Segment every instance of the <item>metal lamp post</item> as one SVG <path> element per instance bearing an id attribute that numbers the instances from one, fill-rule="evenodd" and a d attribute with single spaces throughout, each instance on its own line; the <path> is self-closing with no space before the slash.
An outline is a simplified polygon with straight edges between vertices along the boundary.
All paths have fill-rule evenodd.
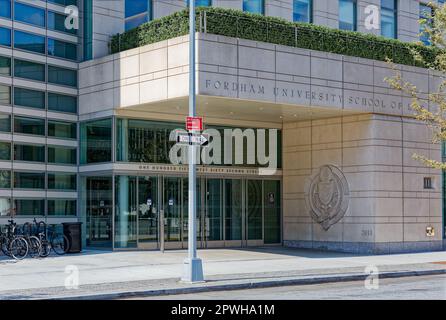
<path id="1" fill-rule="evenodd" d="M 189 183 L 188 198 L 188 211 L 189 215 L 188 220 L 188 257 L 184 260 L 182 281 L 191 283 L 204 281 L 203 274 L 202 261 L 197 257 L 196 240 L 196 215 L 197 211 L 196 198 L 196 162 L 197 146 L 190 144 L 188 148 Z M 195 75 L 195 0 L 189 0 L 189 33 L 189 57 L 189 117 L 195 117 L 196 113 Z"/>

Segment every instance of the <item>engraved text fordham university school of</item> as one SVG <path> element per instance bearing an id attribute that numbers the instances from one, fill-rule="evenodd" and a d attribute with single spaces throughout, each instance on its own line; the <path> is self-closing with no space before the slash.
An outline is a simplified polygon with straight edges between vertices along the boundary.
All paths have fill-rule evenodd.
<path id="1" fill-rule="evenodd" d="M 342 94 L 303 89 L 299 88 L 299 84 L 294 84 L 294 88 L 288 88 L 276 86 L 270 87 L 261 84 L 257 84 L 205 79 L 205 89 L 224 96 L 230 96 L 230 92 L 246 93 L 250 95 L 259 96 L 266 96 L 288 98 L 291 102 L 294 98 L 297 104 L 301 103 L 303 99 L 309 104 L 317 104 L 317 102 L 331 103 L 353 107 L 356 106 L 360 107 L 398 110 L 402 110 L 404 104 L 401 101 L 400 97 L 393 97 L 396 99 L 385 99 L 367 96 L 358 96 L 348 95 L 344 97 Z M 407 102 L 406 109 L 411 111 L 410 103 Z"/>

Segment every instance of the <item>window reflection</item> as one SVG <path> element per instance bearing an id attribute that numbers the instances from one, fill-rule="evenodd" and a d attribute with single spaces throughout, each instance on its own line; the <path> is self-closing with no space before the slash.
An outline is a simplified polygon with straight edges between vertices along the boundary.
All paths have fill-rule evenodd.
<path id="1" fill-rule="evenodd" d="M 339 29 L 344 30 L 352 31 L 356 31 L 357 26 L 356 21 L 356 0 L 339 0 Z"/>
<path id="2" fill-rule="evenodd" d="M 243 0 L 243 11 L 253 13 L 260 14 L 264 14 L 264 0 Z"/>
<path id="3" fill-rule="evenodd" d="M 305 22 L 309 23 L 312 22 L 312 0 L 294 0 L 293 5 L 293 21 L 298 22 Z"/>
<path id="4" fill-rule="evenodd" d="M 80 139 L 81 147 L 81 163 L 83 164 L 103 162 L 110 162 L 111 160 L 112 125 L 112 119 L 104 119 L 95 121 L 83 123 L 81 126 L 81 135 Z"/>
<path id="5" fill-rule="evenodd" d="M 397 38 L 397 6 L 395 0 L 381 0 L 381 35 L 390 38 Z"/>

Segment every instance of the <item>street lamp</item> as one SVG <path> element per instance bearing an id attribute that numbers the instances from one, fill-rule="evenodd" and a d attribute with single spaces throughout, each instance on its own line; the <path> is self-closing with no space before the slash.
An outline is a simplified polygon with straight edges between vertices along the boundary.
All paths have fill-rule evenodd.
<path id="1" fill-rule="evenodd" d="M 184 260 L 182 281 L 190 283 L 202 282 L 204 281 L 203 274 L 202 261 L 197 257 L 196 240 L 196 215 L 197 211 L 196 200 L 196 155 L 198 146 L 190 144 L 188 148 L 189 183 L 188 198 L 188 211 L 189 215 L 188 220 L 188 257 Z M 189 0 L 189 117 L 196 117 L 196 103 L 195 80 L 195 0 Z"/>

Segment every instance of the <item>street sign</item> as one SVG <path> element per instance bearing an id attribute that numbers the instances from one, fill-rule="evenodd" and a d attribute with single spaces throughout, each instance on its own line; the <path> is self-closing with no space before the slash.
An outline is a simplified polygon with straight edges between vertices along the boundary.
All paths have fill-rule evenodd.
<path id="1" fill-rule="evenodd" d="M 209 140 L 209 136 L 207 134 L 203 134 L 183 133 L 178 133 L 176 139 L 178 144 L 193 145 L 205 146 L 208 144 Z"/>
<path id="2" fill-rule="evenodd" d="M 188 116 L 186 119 L 186 130 L 189 131 L 202 131 L 203 129 L 203 118 L 201 117 L 196 117 Z"/>

